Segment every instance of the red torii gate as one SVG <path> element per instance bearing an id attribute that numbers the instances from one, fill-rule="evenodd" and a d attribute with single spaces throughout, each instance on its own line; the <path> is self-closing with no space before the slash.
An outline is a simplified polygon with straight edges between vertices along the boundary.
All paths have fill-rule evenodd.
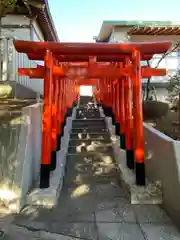
<path id="1" fill-rule="evenodd" d="M 104 109 L 110 108 L 114 114 L 117 128 L 121 138 L 121 146 L 126 149 L 127 155 L 127 166 L 132 169 L 136 169 L 136 183 L 139 185 L 145 185 L 144 142 L 142 108 L 141 77 L 160 76 L 166 75 L 165 69 L 154 69 L 147 67 L 141 67 L 140 60 L 150 60 L 154 54 L 158 54 L 165 53 L 171 46 L 171 42 L 129 43 L 118 43 L 114 44 L 100 43 L 61 43 L 21 41 L 15 40 L 14 44 L 17 51 L 22 53 L 26 53 L 30 60 L 44 60 L 44 66 L 37 66 L 37 68 L 27 69 L 19 68 L 19 74 L 29 76 L 33 78 L 44 78 L 44 106 L 43 117 L 42 140 L 41 170 L 40 183 L 40 188 L 47 188 L 49 185 L 49 174 L 56 166 L 56 135 L 59 140 L 62 129 L 62 123 L 67 109 L 77 102 L 78 90 L 78 86 L 86 81 L 90 84 L 96 84 L 96 99 L 103 105 Z M 102 64 L 99 62 L 109 62 L 110 64 Z M 82 63 L 73 64 L 68 62 L 80 62 Z M 67 73 L 71 68 L 74 72 Z M 133 102 L 133 107 L 131 104 L 131 99 Z M 80 71 L 77 75 L 77 70 Z"/>

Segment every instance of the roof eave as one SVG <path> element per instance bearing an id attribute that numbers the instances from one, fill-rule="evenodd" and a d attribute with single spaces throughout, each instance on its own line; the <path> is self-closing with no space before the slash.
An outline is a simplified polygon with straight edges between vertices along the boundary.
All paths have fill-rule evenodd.
<path id="1" fill-rule="evenodd" d="M 52 18 L 52 16 L 50 10 L 49 5 L 47 0 L 45 0 L 45 4 L 46 6 L 45 11 L 44 9 L 47 19 L 48 19 L 51 26 L 54 37 L 55 42 L 56 41 L 59 41 L 59 38 L 55 27 L 54 22 Z"/>
<path id="2" fill-rule="evenodd" d="M 40 26 L 42 29 L 44 34 L 47 41 L 59 41 L 58 35 L 56 29 L 54 25 L 54 21 L 53 21 L 49 7 L 48 2 L 47 0 L 40 0 L 34 1 L 32 0 L 33 4 L 32 5 L 35 10 L 35 12 L 37 16 L 37 21 L 38 21 Z M 43 7 L 41 6 L 44 5 Z"/>
<path id="3" fill-rule="evenodd" d="M 112 28 L 115 26 L 123 27 L 127 26 L 128 27 L 135 27 L 137 26 L 144 27 L 142 26 L 147 27 L 179 27 L 180 29 L 180 22 L 164 21 L 111 21 L 106 20 L 104 21 L 103 21 L 99 34 L 97 38 L 97 41 L 102 42 L 107 41 L 107 40 L 109 37 L 111 29 Z M 107 30 L 107 35 L 106 39 L 102 38 L 103 32 L 106 26 L 108 26 L 109 24 L 109 33 Z"/>

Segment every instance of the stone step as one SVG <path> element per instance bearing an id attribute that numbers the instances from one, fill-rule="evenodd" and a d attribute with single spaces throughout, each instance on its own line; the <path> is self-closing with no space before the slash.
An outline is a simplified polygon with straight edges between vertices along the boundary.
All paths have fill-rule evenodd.
<path id="1" fill-rule="evenodd" d="M 76 115 L 76 119 L 82 119 L 82 120 L 95 118 L 99 118 L 102 116 L 99 114 L 87 114 L 85 115 Z"/>
<path id="2" fill-rule="evenodd" d="M 85 102 L 81 102 L 83 101 L 79 102 L 78 106 L 87 107 L 96 106 L 96 105 L 93 101 Z"/>
<path id="3" fill-rule="evenodd" d="M 102 117 L 100 117 L 100 112 L 96 111 L 88 111 L 86 112 L 76 112 L 76 117 L 79 116 L 85 116 L 85 117 L 93 115 L 91 116 L 96 116 L 92 118 L 98 119 Z"/>
<path id="4" fill-rule="evenodd" d="M 112 151 L 112 147 L 111 145 L 107 146 L 109 145 L 96 145 L 92 146 L 94 145 L 90 145 L 88 146 L 69 146 L 68 149 L 68 154 L 82 154 L 90 152 L 101 153 Z"/>
<path id="5" fill-rule="evenodd" d="M 65 183 L 70 183 L 81 184 L 85 184 L 88 182 L 95 182 L 107 180 L 107 181 L 112 179 L 111 178 L 115 179 L 118 178 L 118 172 L 116 168 L 115 167 L 111 168 L 112 167 L 106 168 L 108 167 L 101 168 L 103 167 L 91 168 L 84 168 L 80 169 L 80 166 L 78 170 L 78 168 L 74 170 L 73 170 L 69 168 L 68 169 L 66 173 Z M 106 179 L 107 178 L 109 179 Z"/>
<path id="6" fill-rule="evenodd" d="M 81 100 L 79 101 L 79 105 L 95 105 L 94 101 L 91 99 L 87 100 Z"/>
<path id="7" fill-rule="evenodd" d="M 76 154 L 68 154 L 66 159 L 67 161 L 68 167 L 71 164 L 75 165 L 74 166 L 78 164 L 90 164 L 90 165 L 99 163 L 103 164 L 111 164 L 115 162 L 114 153 L 112 150 L 110 151 L 99 153 L 90 152 L 88 153 L 84 153 L 80 155 Z"/>
<path id="8" fill-rule="evenodd" d="M 80 112 L 78 113 L 77 111 L 76 115 L 76 119 L 85 119 L 87 118 L 94 119 L 92 118 L 96 119 L 100 119 L 101 117 L 100 113 L 98 111 L 94 111 L 90 112 L 91 111 L 87 112 Z"/>
<path id="9" fill-rule="evenodd" d="M 87 103 L 90 101 L 92 101 L 93 103 L 94 99 L 92 96 L 80 96 L 80 101 L 82 102 L 86 102 L 84 103 L 88 102 Z"/>
<path id="10" fill-rule="evenodd" d="M 99 108 L 95 106 L 93 108 L 89 108 L 89 109 L 83 107 L 81 108 L 79 107 L 76 109 L 78 113 L 81 112 L 88 112 L 86 111 L 91 112 L 99 112 Z"/>
<path id="11" fill-rule="evenodd" d="M 72 173 L 66 175 L 66 177 L 64 181 L 64 186 L 67 187 L 80 186 L 85 185 L 89 185 L 90 182 L 92 184 L 90 185 L 101 184 L 107 184 L 111 182 L 117 182 L 117 180 L 119 177 L 119 173 L 114 171 L 113 174 L 81 174 L 72 172 Z"/>
<path id="12" fill-rule="evenodd" d="M 82 111 L 93 110 L 97 109 L 97 106 L 96 105 L 78 105 L 78 108 L 84 110 Z"/>
<path id="13" fill-rule="evenodd" d="M 109 131 L 105 128 L 100 126 L 101 127 L 96 127 L 88 126 L 90 127 L 76 128 L 72 128 L 71 133 L 101 133 L 105 132 L 105 133 Z"/>
<path id="14" fill-rule="evenodd" d="M 85 119 L 81 120 L 83 119 L 78 119 L 77 121 L 77 119 L 72 122 L 72 128 L 79 128 L 77 127 L 83 128 L 90 126 L 100 126 L 105 127 L 106 125 L 106 124 L 103 118 L 101 119 Z"/>
<path id="15" fill-rule="evenodd" d="M 95 101 L 89 100 L 91 101 L 88 101 L 84 102 L 86 101 L 82 102 L 84 101 L 79 101 L 79 105 L 86 106 L 95 106 L 97 105 L 93 102 Z"/>
<path id="16" fill-rule="evenodd" d="M 80 108 L 82 109 L 77 109 L 77 113 L 90 113 L 88 112 L 93 113 L 99 113 L 100 112 L 98 108 L 87 108 L 89 109 L 85 108 Z"/>
<path id="17" fill-rule="evenodd" d="M 87 163 L 83 161 L 79 162 L 78 160 L 76 161 L 72 160 L 68 161 L 67 165 L 67 169 L 66 172 L 75 170 L 74 171 L 76 172 L 83 173 L 90 171 L 95 171 L 101 168 L 104 172 L 108 172 L 106 171 L 113 169 L 117 169 L 117 168 L 113 161 L 115 160 L 104 162 L 99 158 L 90 163 Z"/>
<path id="18" fill-rule="evenodd" d="M 102 145 L 100 144 L 105 145 L 109 145 L 111 144 L 111 140 L 105 140 L 107 139 L 102 140 L 98 140 L 88 139 L 90 140 L 82 139 L 73 139 L 69 140 L 69 146 L 78 146 L 83 145 L 87 146 L 94 145 Z"/>
<path id="19" fill-rule="evenodd" d="M 84 133 L 86 134 L 82 133 L 71 133 L 70 135 L 70 139 L 77 139 L 90 140 L 94 140 L 92 139 L 99 140 L 109 140 L 110 142 L 110 135 L 107 133 Z"/>

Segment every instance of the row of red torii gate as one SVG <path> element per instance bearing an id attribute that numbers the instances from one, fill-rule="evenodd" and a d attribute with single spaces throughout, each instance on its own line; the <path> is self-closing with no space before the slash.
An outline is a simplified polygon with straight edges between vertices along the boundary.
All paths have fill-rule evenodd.
<path id="1" fill-rule="evenodd" d="M 70 113 L 72 108 L 77 105 L 80 85 L 92 85 L 96 88 L 95 95 L 97 102 L 103 106 L 104 112 L 111 115 L 116 126 L 116 134 L 120 134 L 121 148 L 126 149 L 127 167 L 134 170 L 136 175 L 136 185 L 145 185 L 144 139 L 143 126 L 142 101 L 142 88 L 141 79 L 153 76 L 166 76 L 166 69 L 154 69 L 150 67 L 141 66 L 141 61 L 150 60 L 154 54 L 162 54 L 171 48 L 172 43 L 168 41 L 163 42 L 119 43 L 70 43 L 38 42 L 14 40 L 14 46 L 18 52 L 27 54 L 29 60 L 39 60 L 44 61 L 44 66 L 37 65 L 37 68 L 18 68 L 19 75 L 29 76 L 31 78 L 40 78 L 44 79 L 44 103 L 42 121 L 42 146 L 40 164 L 41 162 L 40 181 L 40 188 L 48 188 L 50 181 L 50 172 L 56 169 L 56 152 L 60 150 L 60 140 L 62 136 L 66 118 Z"/>

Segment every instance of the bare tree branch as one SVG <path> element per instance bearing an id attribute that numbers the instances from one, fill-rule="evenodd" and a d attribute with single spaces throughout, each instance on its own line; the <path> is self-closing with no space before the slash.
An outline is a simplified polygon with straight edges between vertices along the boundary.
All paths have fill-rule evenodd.
<path id="1" fill-rule="evenodd" d="M 177 42 L 173 48 L 169 51 L 168 51 L 164 54 L 163 55 L 159 60 L 156 66 L 154 67 L 157 68 L 158 68 L 159 65 L 164 58 L 173 52 L 179 47 L 180 47 L 180 42 Z"/>

